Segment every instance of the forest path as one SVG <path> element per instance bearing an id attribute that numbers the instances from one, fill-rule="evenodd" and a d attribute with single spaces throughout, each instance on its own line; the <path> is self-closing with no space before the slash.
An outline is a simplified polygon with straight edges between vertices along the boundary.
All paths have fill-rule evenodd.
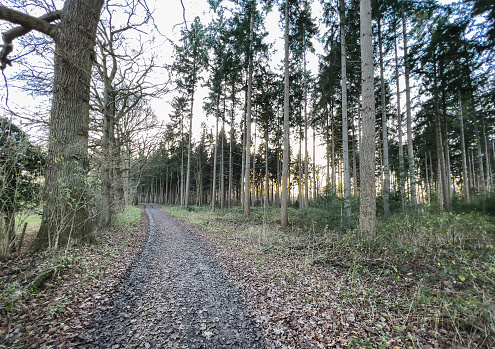
<path id="1" fill-rule="evenodd" d="M 240 300 L 236 291 L 226 278 L 204 243 L 168 214 L 151 206 L 145 206 L 150 223 L 150 235 L 138 262 L 113 298 L 111 304 L 99 312 L 89 330 L 85 333 L 82 347 L 89 348 L 265 348 L 264 342 Z"/>

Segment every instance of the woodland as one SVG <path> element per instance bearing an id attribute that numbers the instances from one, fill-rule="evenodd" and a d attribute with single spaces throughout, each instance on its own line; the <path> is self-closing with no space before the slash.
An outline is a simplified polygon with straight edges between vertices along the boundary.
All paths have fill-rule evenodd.
<path id="1" fill-rule="evenodd" d="M 28 347 L 33 338 L 73 338 L 84 328 L 81 316 L 89 316 L 97 301 L 110 295 L 138 257 L 146 240 L 147 223 L 142 204 L 153 204 L 179 219 L 209 245 L 215 257 L 241 290 L 258 326 L 264 329 L 269 347 L 406 347 L 489 348 L 495 345 L 495 3 L 489 0 L 207 0 L 212 21 L 180 19 L 180 40 L 174 42 L 169 64 L 160 61 L 154 36 L 160 35 L 151 0 L 7 0 L 0 5 L 0 67 L 5 78 L 0 107 L 0 346 Z M 21 89 L 25 95 L 46 98 L 51 106 L 49 115 L 10 109 L 9 84 Z M 280 34 L 283 35 L 283 60 L 269 40 L 266 19 L 271 13 L 278 13 Z M 161 115 L 151 101 L 172 96 L 170 115 Z M 213 119 L 213 127 L 203 122 L 199 137 L 193 135 L 194 124 Z M 319 46 L 317 71 L 308 62 Z M 68 335 L 67 322 L 78 323 Z M 198 97 L 198 91 L 207 89 L 207 98 Z M 5 71 L 17 71 L 13 78 L 7 79 Z M 176 0 L 187 11 L 187 2 Z"/>

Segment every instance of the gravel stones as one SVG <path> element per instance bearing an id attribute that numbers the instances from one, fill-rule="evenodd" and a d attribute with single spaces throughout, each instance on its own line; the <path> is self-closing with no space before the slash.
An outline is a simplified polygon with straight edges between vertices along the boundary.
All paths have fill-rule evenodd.
<path id="1" fill-rule="evenodd" d="M 254 323 L 239 299 L 238 293 L 227 279 L 204 243 L 168 214 L 151 206 L 147 206 L 146 211 L 150 221 L 150 236 L 138 263 L 108 305 L 104 304 L 87 330 L 81 337 L 81 347 L 89 348 L 265 348 L 265 343 Z"/>

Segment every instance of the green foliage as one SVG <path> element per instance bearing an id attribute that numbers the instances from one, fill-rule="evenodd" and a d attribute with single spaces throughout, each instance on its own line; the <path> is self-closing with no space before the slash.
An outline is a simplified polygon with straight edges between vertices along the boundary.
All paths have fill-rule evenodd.
<path id="1" fill-rule="evenodd" d="M 495 193 L 491 192 L 483 201 L 483 197 L 476 195 L 471 195 L 471 199 L 470 202 L 466 202 L 462 196 L 458 195 L 454 195 L 452 199 L 452 205 L 454 212 L 459 213 L 463 213 L 482 212 L 491 216 L 495 216 Z"/>
<path id="2" fill-rule="evenodd" d="M 319 228 L 331 227 L 333 229 L 345 229 L 344 212 L 344 199 L 332 194 L 327 194 L 329 195 L 319 197 L 318 200 L 310 201 L 308 210 L 293 210 L 289 216 L 290 221 L 299 226 L 309 226 L 314 225 Z M 358 223 L 359 202 L 357 197 L 350 197 L 352 215 L 350 221 L 350 226 L 356 226 Z M 299 206 L 292 205 L 294 208 Z"/>
<path id="3" fill-rule="evenodd" d="M 26 134 L 6 118 L 0 118 L 0 211 L 7 214 L 11 214 L 25 208 L 33 207 L 39 203 L 39 193 L 41 188 L 39 180 L 44 162 L 44 157 L 39 147 L 32 145 L 28 139 Z"/>

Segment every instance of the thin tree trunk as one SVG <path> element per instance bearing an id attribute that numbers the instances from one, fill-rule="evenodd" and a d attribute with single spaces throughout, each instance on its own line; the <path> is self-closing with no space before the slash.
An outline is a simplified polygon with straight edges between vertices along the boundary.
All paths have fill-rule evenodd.
<path id="1" fill-rule="evenodd" d="M 222 142 L 221 147 L 220 169 L 220 206 L 223 210 L 224 207 L 225 191 L 225 184 L 224 163 L 224 139 L 225 131 L 224 127 L 225 123 L 224 117 L 222 120 L 221 141 Z"/>
<path id="2" fill-rule="evenodd" d="M 486 171 L 486 183 L 487 191 L 488 193 L 491 189 L 490 182 L 491 184 L 491 172 L 490 155 L 489 148 L 488 150 L 489 140 L 486 131 L 486 124 L 484 116 L 482 116 L 483 139 L 484 140 L 485 150 Z"/>
<path id="3" fill-rule="evenodd" d="M 235 95 L 234 84 L 232 84 L 232 108 L 231 113 L 230 134 L 229 157 L 229 178 L 228 201 L 228 205 L 229 209 L 232 205 L 233 185 L 233 154 L 234 128 L 235 116 L 234 112 L 235 108 Z"/>
<path id="4" fill-rule="evenodd" d="M 264 205 L 265 209 L 268 207 L 269 195 L 270 194 L 269 189 L 269 176 L 268 169 L 269 171 L 268 162 L 268 154 L 269 156 L 268 148 L 269 144 L 268 139 L 269 141 L 269 135 L 268 128 L 267 126 L 265 133 L 265 188 L 266 194 L 264 202 Z"/>
<path id="5" fill-rule="evenodd" d="M 333 107 L 333 103 L 332 102 L 331 109 L 331 138 L 331 154 L 332 174 L 332 192 L 335 196 L 337 194 L 336 175 L 335 153 L 335 134 L 334 127 L 335 123 L 334 122 Z"/>
<path id="6" fill-rule="evenodd" d="M 193 114 L 194 102 L 194 85 L 193 87 L 193 91 L 191 95 L 191 111 L 189 122 L 189 126 L 188 149 L 187 161 L 186 180 L 186 185 L 184 203 L 184 207 L 188 209 L 189 203 L 189 199 L 190 177 L 191 159 L 192 137 Z"/>
<path id="7" fill-rule="evenodd" d="M 459 104 L 459 108 L 460 130 L 460 134 L 462 161 L 462 170 L 463 190 L 464 198 L 466 202 L 470 203 L 469 186 L 468 171 L 466 150 L 464 130 L 463 114 L 461 97 L 459 92 L 458 96 Z"/>
<path id="8" fill-rule="evenodd" d="M 409 169 L 410 189 L 411 201 L 414 207 L 417 203 L 416 192 L 415 162 L 413 149 L 412 128 L 412 123 L 411 108 L 409 67 L 408 56 L 407 33 L 407 28 L 405 16 L 405 12 L 402 12 L 403 35 L 404 49 L 404 70 L 405 74 L 406 94 L 406 111 L 407 133 L 408 155 Z"/>
<path id="9" fill-rule="evenodd" d="M 300 135 L 299 140 L 299 144 L 298 165 L 298 187 L 299 193 L 298 197 L 299 205 L 299 209 L 303 209 L 304 207 L 303 189 L 302 174 L 302 166 L 303 168 L 302 159 L 302 154 L 301 150 L 302 150 L 301 130 L 299 130 Z"/>
<path id="10" fill-rule="evenodd" d="M 314 126 L 313 128 L 313 177 L 313 182 L 312 199 L 315 201 L 318 195 L 318 191 L 316 175 L 316 130 Z"/>
<path id="11" fill-rule="evenodd" d="M 434 62 L 434 92 L 435 114 L 436 135 L 437 149 L 437 155 L 439 163 L 439 173 L 442 192 L 443 204 L 443 210 L 447 212 L 451 212 L 450 191 L 448 185 L 446 164 L 445 157 L 444 144 L 442 140 L 442 134 L 441 119 L 439 107 L 438 94 L 437 76 L 436 69 L 436 62 Z"/>
<path id="12" fill-rule="evenodd" d="M 383 49 L 382 44 L 381 25 L 381 21 L 379 18 L 378 23 L 378 34 L 380 62 L 380 70 L 381 92 L 381 101 L 382 123 L 382 130 L 383 160 L 383 170 L 384 174 L 383 183 L 383 195 L 384 215 L 385 219 L 390 217 L 389 197 L 390 187 L 390 172 L 389 167 L 388 144 L 387 116 L 386 113 L 385 88 L 384 68 Z"/>
<path id="13" fill-rule="evenodd" d="M 307 104 L 307 89 L 305 86 L 304 97 L 304 192 L 303 205 L 304 209 L 307 209 L 309 205 L 309 181 L 308 160 L 309 157 L 308 152 L 308 127 Z M 303 68 L 304 80 L 306 77 L 306 52 L 304 52 L 303 59 Z"/>
<path id="14" fill-rule="evenodd" d="M 250 22 L 249 47 L 249 55 L 248 78 L 247 100 L 246 123 L 246 146 L 245 150 L 246 154 L 245 176 L 244 203 L 244 215 L 249 217 L 250 213 L 250 196 L 251 192 L 250 185 L 250 167 L 251 127 L 251 107 L 253 71 L 252 53 L 253 23 L 253 16 L 251 13 Z"/>
<path id="15" fill-rule="evenodd" d="M 352 167 L 353 171 L 352 174 L 353 180 L 353 184 L 352 189 L 353 195 L 358 195 L 358 184 L 357 177 L 358 179 L 357 161 L 357 138 L 354 121 L 353 123 L 352 121 L 352 127 L 351 125 L 352 133 Z"/>
<path id="16" fill-rule="evenodd" d="M 401 97 L 399 79 L 399 65 L 398 60 L 397 37 L 394 41 L 395 62 L 396 84 L 397 111 L 398 136 L 399 156 L 399 170 L 398 177 L 399 189 L 401 196 L 401 201 L 402 211 L 405 212 L 405 199 L 404 176 L 404 164 L 403 145 L 402 141 L 403 139 L 402 124 L 401 101 Z"/>
<path id="17" fill-rule="evenodd" d="M 282 189 L 281 212 L 281 223 L 282 227 L 288 226 L 288 212 L 289 190 L 289 146 L 290 129 L 289 122 L 289 20 L 288 1 L 286 1 L 285 8 L 285 19 L 284 42 L 285 55 L 284 64 L 284 144 L 283 157 L 282 180 Z"/>
<path id="18" fill-rule="evenodd" d="M 425 163 L 426 181 L 427 199 L 428 206 L 430 204 L 431 200 L 431 192 L 429 176 L 428 169 L 428 157 L 426 151 L 425 154 Z"/>
<path id="19" fill-rule="evenodd" d="M 344 207 L 346 218 L 346 225 L 349 225 L 351 216 L 350 193 L 351 185 L 350 181 L 349 166 L 348 134 L 347 105 L 347 84 L 346 61 L 346 52 L 345 29 L 345 0 L 340 0 L 340 25 L 341 47 L 341 75 L 342 111 L 342 131 L 343 153 L 344 179 Z"/>
<path id="20" fill-rule="evenodd" d="M 211 206 L 211 210 L 214 211 L 215 210 L 216 198 L 216 184 L 217 168 L 218 148 L 218 116 L 216 119 L 216 127 L 215 140 L 214 159 L 213 174 L 212 189 Z"/>
<path id="21" fill-rule="evenodd" d="M 362 99 L 363 132 L 360 163 L 360 182 L 361 186 L 360 195 L 360 234 L 362 239 L 364 234 L 368 236 L 374 235 L 376 228 L 376 200 L 375 177 L 375 111 L 373 57 L 372 36 L 371 0 L 360 0 L 360 7 L 361 52 Z"/>

